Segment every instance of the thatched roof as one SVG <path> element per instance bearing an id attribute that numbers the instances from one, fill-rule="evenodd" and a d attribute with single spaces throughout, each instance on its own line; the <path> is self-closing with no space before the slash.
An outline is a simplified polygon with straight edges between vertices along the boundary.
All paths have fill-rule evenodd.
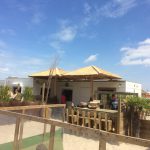
<path id="1" fill-rule="evenodd" d="M 117 75 L 104 70 L 98 67 L 94 66 L 90 66 L 82 68 L 81 68 L 67 73 L 62 76 L 69 77 L 84 77 L 86 78 L 91 77 L 99 79 L 107 78 L 112 79 L 121 79 L 121 77 Z"/>
<path id="2" fill-rule="evenodd" d="M 52 76 L 61 76 L 66 73 L 68 73 L 62 69 L 58 68 L 53 68 L 55 69 L 52 69 L 40 72 L 34 73 L 28 76 L 31 77 L 48 77 L 51 72 L 52 74 Z"/>

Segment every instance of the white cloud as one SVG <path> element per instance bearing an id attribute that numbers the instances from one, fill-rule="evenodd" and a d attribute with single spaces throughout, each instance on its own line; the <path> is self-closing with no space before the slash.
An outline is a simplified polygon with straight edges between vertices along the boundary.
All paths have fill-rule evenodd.
<path id="1" fill-rule="evenodd" d="M 65 42 L 69 42 L 73 40 L 75 39 L 73 38 L 75 38 L 77 33 L 76 28 L 77 27 L 71 26 L 63 26 L 65 27 L 61 27 L 61 30 L 53 35 L 53 36 L 56 41 Z"/>
<path id="2" fill-rule="evenodd" d="M 138 43 L 141 45 L 143 45 L 148 44 L 149 46 L 150 42 L 150 38 L 147 39 L 141 42 Z"/>
<path id="3" fill-rule="evenodd" d="M 83 63 L 88 63 L 93 62 L 97 60 L 97 54 L 93 55 L 91 55 L 83 61 L 85 62 Z"/>
<path id="4" fill-rule="evenodd" d="M 50 35 L 50 40 L 49 44 L 50 46 L 58 51 L 60 51 L 64 53 L 64 51 L 62 47 L 64 43 L 68 43 L 72 41 L 76 38 L 77 34 L 77 26 L 73 26 L 69 25 L 68 26 L 69 22 L 68 20 L 60 20 L 60 29 L 58 30 L 59 31 Z"/>
<path id="5" fill-rule="evenodd" d="M 50 61 L 48 57 L 46 56 L 42 56 L 38 57 L 38 56 L 35 57 L 23 56 L 18 53 L 13 52 L 6 48 L 5 50 L 1 50 L 0 48 L 0 74 L 1 74 L 0 78 L 6 78 L 8 76 L 24 76 L 24 77 L 34 72 L 39 71 L 39 68 L 43 68 L 47 66 L 47 68 L 49 67 L 50 63 Z"/>
<path id="6" fill-rule="evenodd" d="M 129 47 L 125 47 L 121 48 L 121 50 L 123 53 L 123 57 L 121 61 L 121 64 L 124 65 L 141 65 L 150 66 L 150 40 L 149 38 L 145 40 L 138 43 L 137 46 L 138 47 L 133 48 Z"/>
<path id="7" fill-rule="evenodd" d="M 83 7 L 84 16 L 82 20 L 82 23 L 81 23 L 83 27 L 88 26 L 90 22 L 91 23 L 97 23 L 104 17 L 115 18 L 123 16 L 127 13 L 134 7 L 137 5 L 137 1 L 135 0 L 110 0 L 103 5 L 98 4 L 94 3 L 90 4 L 86 2 Z"/>
<path id="8" fill-rule="evenodd" d="M 114 18 L 122 16 L 126 14 L 129 10 L 135 6 L 136 6 L 136 0 L 113 0 L 108 2 L 99 10 L 101 10 L 100 12 L 106 17 Z"/>

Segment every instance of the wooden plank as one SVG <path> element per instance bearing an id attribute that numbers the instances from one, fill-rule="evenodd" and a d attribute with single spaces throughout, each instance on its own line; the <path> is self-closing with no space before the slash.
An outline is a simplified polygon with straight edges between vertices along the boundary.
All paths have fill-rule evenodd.
<path id="1" fill-rule="evenodd" d="M 54 150 L 54 144 L 55 130 L 55 125 L 51 125 L 50 133 L 49 146 L 49 150 Z"/>
<path id="2" fill-rule="evenodd" d="M 99 150 L 106 150 L 106 141 L 104 139 L 100 138 L 99 141 Z"/>
<path id="3" fill-rule="evenodd" d="M 150 148 L 150 140 L 149 140 L 138 138 L 127 136 L 117 134 L 104 131 L 90 128 L 79 126 L 72 124 L 67 123 L 60 121 L 52 119 L 48 119 L 34 116 L 12 112 L 8 111 L 0 110 L 0 114 L 6 115 L 14 117 L 21 117 L 26 120 L 30 120 L 53 125 L 68 129 L 74 130 L 75 131 L 79 131 L 83 133 L 83 132 L 95 137 L 97 139 L 102 138 L 106 140 L 106 141 L 112 139 L 116 139 L 114 140 L 119 141 L 121 142 L 133 144 L 141 146 L 148 147 Z"/>
<path id="4" fill-rule="evenodd" d="M 29 109 L 35 109 L 48 107 L 51 108 L 65 108 L 66 105 L 64 104 L 51 104 L 49 105 L 33 105 L 25 106 L 21 106 L 7 107 L 0 107 L 0 110 L 19 110 L 26 109 L 24 110 Z"/>
<path id="5" fill-rule="evenodd" d="M 94 110 L 95 111 L 100 112 L 104 112 L 108 113 L 117 114 L 119 112 L 117 110 L 113 110 L 105 109 L 98 108 Z M 94 109 L 84 108 L 76 107 L 76 109 L 78 109 L 82 111 L 82 110 L 87 111 L 93 111 L 93 110 Z"/>

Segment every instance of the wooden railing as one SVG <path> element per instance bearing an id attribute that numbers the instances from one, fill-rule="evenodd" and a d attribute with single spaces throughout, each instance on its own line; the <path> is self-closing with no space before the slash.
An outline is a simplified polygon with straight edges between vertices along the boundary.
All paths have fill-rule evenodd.
<path id="1" fill-rule="evenodd" d="M 106 150 L 106 143 L 112 139 L 117 142 L 120 142 L 133 144 L 142 146 L 150 148 L 150 140 L 143 139 L 126 136 L 121 135 L 104 131 L 97 129 L 90 128 L 68 123 L 62 121 L 51 119 L 49 119 L 47 115 L 50 107 L 50 105 L 45 105 L 46 111 L 46 112 L 42 119 L 42 117 L 33 116 L 19 113 L 13 112 L 6 110 L 6 108 L 0 110 L 0 114 L 9 116 L 10 117 L 15 117 L 16 119 L 16 123 L 14 139 L 14 150 L 20 150 L 21 148 L 22 135 L 23 127 L 23 120 L 27 120 L 34 121 L 42 123 L 51 125 L 50 135 L 49 144 L 49 150 L 53 150 L 54 148 L 54 142 L 55 128 L 56 126 L 74 131 L 82 133 L 88 134 L 91 136 L 92 136 L 98 140 L 99 140 L 99 150 Z M 28 109 L 26 106 L 22 110 Z M 41 106 L 42 108 L 45 106 Z M 31 107 L 34 108 L 34 106 Z M 17 109 L 18 110 L 16 107 L 15 110 Z M 36 107 L 37 109 L 37 106 Z"/>
<path id="2" fill-rule="evenodd" d="M 118 129 L 117 125 L 118 117 L 118 111 L 114 110 L 102 109 L 92 109 L 76 107 L 69 107 L 71 108 L 67 108 L 66 113 L 67 122 L 70 123 L 79 125 L 96 129 L 108 131 L 115 132 L 117 133 Z"/>

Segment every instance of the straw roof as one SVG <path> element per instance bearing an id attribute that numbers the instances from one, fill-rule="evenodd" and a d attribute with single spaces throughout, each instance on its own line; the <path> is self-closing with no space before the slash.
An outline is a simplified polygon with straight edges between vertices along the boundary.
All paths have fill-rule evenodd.
<path id="1" fill-rule="evenodd" d="M 121 79 L 121 77 L 117 75 L 104 70 L 98 67 L 94 66 L 89 66 L 87 67 L 81 68 L 71 72 L 65 74 L 64 76 L 69 77 L 84 77 L 88 78 L 89 77 L 93 77 L 99 79 L 107 78 L 112 79 Z"/>
<path id="2" fill-rule="evenodd" d="M 52 76 L 61 76 L 66 73 L 68 73 L 62 69 L 58 68 L 53 68 L 55 69 L 52 69 L 40 72 L 34 73 L 28 76 L 31 77 L 48 77 L 50 72 L 54 72 L 52 74 Z"/>

